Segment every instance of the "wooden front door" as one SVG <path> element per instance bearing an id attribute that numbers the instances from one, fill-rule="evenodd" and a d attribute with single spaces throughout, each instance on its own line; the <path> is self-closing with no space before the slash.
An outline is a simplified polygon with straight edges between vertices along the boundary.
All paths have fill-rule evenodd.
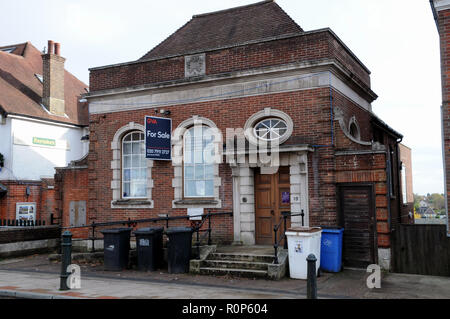
<path id="1" fill-rule="evenodd" d="M 290 211 L 290 176 L 289 167 L 280 167 L 275 175 L 261 174 L 259 168 L 255 172 L 255 234 L 256 244 L 265 245 L 272 245 L 274 242 L 274 234 L 273 227 L 280 222 L 281 212 Z M 290 221 L 288 220 L 288 227 L 290 227 Z"/>
<path id="2" fill-rule="evenodd" d="M 375 247 L 376 243 L 375 230 L 375 205 L 372 185 L 347 185 L 345 186 L 339 186 L 339 199 L 340 225 L 344 228 L 343 245 L 343 260 L 344 266 L 357 267 L 366 267 L 367 265 L 375 263 Z"/>

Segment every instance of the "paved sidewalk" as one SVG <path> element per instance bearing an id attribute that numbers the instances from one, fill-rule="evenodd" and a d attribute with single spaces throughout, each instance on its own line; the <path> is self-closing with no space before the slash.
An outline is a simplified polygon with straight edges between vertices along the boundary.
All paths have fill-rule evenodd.
<path id="1" fill-rule="evenodd" d="M 135 270 L 127 270 L 120 272 L 112 272 L 104 271 L 102 264 L 81 264 L 81 289 L 66 291 L 59 291 L 60 274 L 60 263 L 48 261 L 48 255 L 38 255 L 16 259 L 9 259 L 0 261 L 0 298 L 100 298 L 104 299 L 109 298 L 193 299 L 306 299 L 306 281 L 291 279 L 287 277 L 279 281 L 273 281 L 261 279 L 234 278 L 225 276 L 216 277 L 187 274 L 169 274 L 164 270 L 152 272 L 142 272 Z M 413 299 L 417 298 L 434 299 L 450 299 L 450 277 L 439 277 L 386 273 L 382 273 L 381 289 L 368 289 L 366 285 L 366 279 L 368 275 L 364 270 L 355 270 L 347 269 L 339 274 L 323 274 L 317 281 L 319 298 L 354 299 Z"/>
<path id="2" fill-rule="evenodd" d="M 187 298 L 192 299 L 266 299 L 295 298 L 296 296 L 292 294 L 280 294 L 272 292 L 255 291 L 240 289 L 233 289 L 184 284 L 147 282 L 143 281 L 133 281 L 128 279 L 94 278 L 82 278 L 81 289 L 76 289 L 68 291 L 59 291 L 59 278 L 53 274 L 33 272 L 0 271 L 0 296 L 14 296 L 24 298 L 50 298 L 50 296 L 58 298 L 87 298 L 106 299 L 127 298 L 140 299 L 144 298 L 153 299 L 166 298 L 183 299 Z"/>

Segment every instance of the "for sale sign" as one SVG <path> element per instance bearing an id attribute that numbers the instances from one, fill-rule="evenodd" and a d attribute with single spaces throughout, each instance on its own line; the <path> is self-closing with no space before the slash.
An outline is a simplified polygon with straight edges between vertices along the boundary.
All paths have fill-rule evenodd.
<path id="1" fill-rule="evenodd" d="M 171 160 L 171 139 L 172 123 L 171 119 L 149 116 L 145 116 L 145 134 L 146 156 L 147 159 L 158 160 Z"/>

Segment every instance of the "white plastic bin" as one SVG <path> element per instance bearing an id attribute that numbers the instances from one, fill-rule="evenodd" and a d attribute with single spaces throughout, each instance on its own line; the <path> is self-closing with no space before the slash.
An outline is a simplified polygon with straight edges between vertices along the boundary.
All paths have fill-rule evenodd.
<path id="1" fill-rule="evenodd" d="M 320 258 L 321 236 L 322 231 L 320 227 L 300 227 L 296 228 L 288 229 L 285 234 L 286 234 L 288 241 L 289 267 L 290 277 L 296 279 L 307 279 L 307 263 L 306 259 L 310 254 L 314 254 L 317 259 L 316 266 L 316 273 L 318 272 L 320 265 Z"/>

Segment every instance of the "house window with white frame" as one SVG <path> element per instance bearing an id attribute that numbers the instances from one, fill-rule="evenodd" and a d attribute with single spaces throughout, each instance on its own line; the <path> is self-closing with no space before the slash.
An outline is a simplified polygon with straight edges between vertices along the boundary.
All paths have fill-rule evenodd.
<path id="1" fill-rule="evenodd" d="M 214 197 L 214 136 L 211 129 L 207 126 L 203 125 L 197 125 L 190 128 L 184 133 L 183 172 L 183 192 L 184 198 L 210 198 Z"/>
<path id="2" fill-rule="evenodd" d="M 142 198 L 146 198 L 147 194 L 147 165 L 145 156 L 144 133 L 137 131 L 133 131 L 124 135 L 122 142 L 122 198 L 127 199 Z"/>

